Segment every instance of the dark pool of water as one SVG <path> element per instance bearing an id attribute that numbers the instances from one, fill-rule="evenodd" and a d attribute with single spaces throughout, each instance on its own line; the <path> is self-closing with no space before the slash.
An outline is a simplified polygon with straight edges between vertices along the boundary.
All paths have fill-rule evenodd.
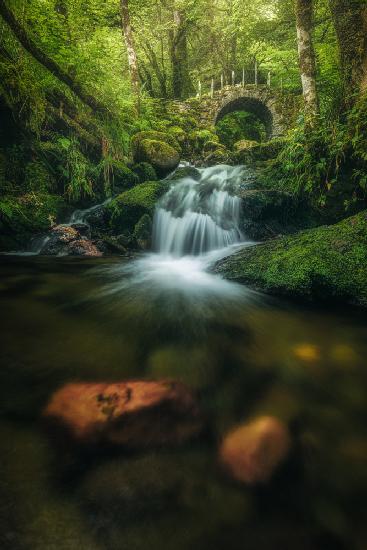
<path id="1" fill-rule="evenodd" d="M 325 311 L 275 302 L 234 287 L 212 287 L 208 293 L 202 292 L 206 282 L 198 271 L 193 282 L 191 269 L 185 275 L 187 285 L 167 283 L 177 278 L 168 276 L 163 285 L 156 284 L 159 276 L 137 279 L 137 271 L 117 259 L 86 260 L 2 257 L 0 261 L 0 412 L 1 477 L 0 482 L 0 548 L 40 550 L 201 549 L 291 550 L 363 549 L 367 547 L 366 497 L 367 477 L 366 400 L 367 319 L 358 311 Z M 42 428 L 39 414 L 53 391 L 67 381 L 161 378 L 178 378 L 195 389 L 211 425 L 201 439 L 178 449 L 156 449 L 143 454 L 105 453 L 93 457 L 58 451 Z M 287 462 L 268 485 L 253 490 L 230 483 L 217 465 L 218 440 L 230 427 L 257 413 L 277 414 L 291 425 L 295 447 Z"/>

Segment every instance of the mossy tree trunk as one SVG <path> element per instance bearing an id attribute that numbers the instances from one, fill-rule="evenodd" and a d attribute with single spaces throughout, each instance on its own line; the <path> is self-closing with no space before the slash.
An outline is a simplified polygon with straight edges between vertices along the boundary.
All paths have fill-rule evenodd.
<path id="1" fill-rule="evenodd" d="M 187 37 L 187 21 L 183 12 L 175 8 L 173 12 L 174 29 L 171 35 L 171 56 L 172 78 L 172 88 L 174 97 L 180 99 L 190 96 L 194 91 L 189 72 L 188 60 Z"/>
<path id="2" fill-rule="evenodd" d="M 313 16 L 313 0 L 295 0 L 295 7 L 298 51 L 299 59 L 299 63 L 306 114 L 310 117 L 314 117 L 318 112 L 318 99 L 316 83 L 316 64 L 315 55 L 312 38 Z"/>
<path id="3" fill-rule="evenodd" d="M 136 97 L 138 113 L 140 110 L 140 89 L 139 74 L 138 61 L 135 46 L 133 32 L 130 19 L 129 7 L 128 0 L 120 0 L 121 22 L 127 50 L 129 68 L 132 87 L 134 93 Z"/>
<path id="4" fill-rule="evenodd" d="M 351 96 L 367 90 L 367 0 L 329 0 L 330 8 L 332 15 L 339 45 L 340 60 L 345 98 L 349 104 Z"/>

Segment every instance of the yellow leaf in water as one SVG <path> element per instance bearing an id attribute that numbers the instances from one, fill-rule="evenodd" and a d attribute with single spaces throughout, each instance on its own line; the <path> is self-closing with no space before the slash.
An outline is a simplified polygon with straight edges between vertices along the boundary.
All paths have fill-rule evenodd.
<path id="1" fill-rule="evenodd" d="M 310 362 L 317 362 L 320 358 L 320 349 L 317 345 L 306 343 L 302 343 L 304 344 L 299 344 L 294 347 L 292 351 L 295 357 L 303 361 Z"/>

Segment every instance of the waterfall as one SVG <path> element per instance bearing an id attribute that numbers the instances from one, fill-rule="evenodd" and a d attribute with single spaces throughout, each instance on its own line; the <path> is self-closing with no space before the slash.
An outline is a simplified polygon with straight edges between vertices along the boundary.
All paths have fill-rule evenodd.
<path id="1" fill-rule="evenodd" d="M 166 194 L 157 207 L 154 218 L 153 227 L 153 250 L 161 254 L 177 257 L 188 255 L 200 255 L 217 249 L 221 249 L 240 242 L 243 238 L 240 228 L 241 199 L 234 195 L 234 191 L 241 181 L 241 167 L 216 166 L 198 170 L 198 178 L 186 177 L 179 180 Z"/>

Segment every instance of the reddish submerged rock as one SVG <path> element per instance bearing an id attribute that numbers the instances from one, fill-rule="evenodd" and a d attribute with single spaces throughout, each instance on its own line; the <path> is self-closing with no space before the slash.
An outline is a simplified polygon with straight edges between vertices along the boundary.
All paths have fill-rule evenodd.
<path id="1" fill-rule="evenodd" d="M 220 461 L 230 476 L 236 480 L 250 485 L 269 481 L 273 473 L 288 455 L 291 445 L 291 438 L 287 426 L 275 417 L 263 416 L 236 428 L 224 437 L 219 453 Z"/>
<path id="2" fill-rule="evenodd" d="M 64 386 L 53 395 L 43 414 L 48 423 L 59 427 L 76 442 L 82 444 L 93 444 L 106 443 L 134 448 L 142 448 L 162 444 L 178 444 L 197 434 L 202 427 L 197 403 L 191 391 L 182 384 L 170 381 L 131 381 L 118 383 L 71 383 Z"/>

